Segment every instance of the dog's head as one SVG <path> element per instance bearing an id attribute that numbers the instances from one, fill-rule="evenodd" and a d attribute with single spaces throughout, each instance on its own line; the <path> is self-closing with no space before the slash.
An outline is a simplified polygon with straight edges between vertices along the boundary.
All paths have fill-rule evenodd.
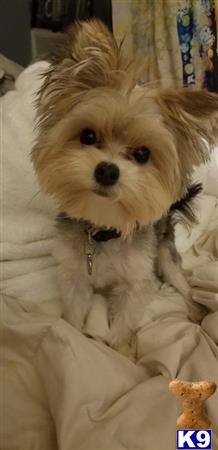
<path id="1" fill-rule="evenodd" d="M 42 188 L 56 197 L 62 210 L 70 216 L 87 220 L 98 226 L 114 227 L 121 230 L 125 235 L 131 234 L 136 224 L 143 225 L 156 221 L 168 210 L 171 204 L 183 195 L 193 167 L 207 161 L 218 136 L 218 96 L 202 90 L 175 89 L 167 90 L 154 90 L 137 86 L 137 71 L 134 63 L 125 59 L 110 32 L 100 21 L 94 21 L 77 23 L 69 30 L 68 43 L 59 58 L 57 58 L 48 71 L 40 94 L 39 105 L 39 135 L 33 151 L 33 160 Z"/>

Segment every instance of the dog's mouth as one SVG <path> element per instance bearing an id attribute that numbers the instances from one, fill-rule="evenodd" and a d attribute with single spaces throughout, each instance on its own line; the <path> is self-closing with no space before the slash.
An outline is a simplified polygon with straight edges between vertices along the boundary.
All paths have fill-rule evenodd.
<path id="1" fill-rule="evenodd" d="M 110 196 L 110 192 L 109 194 L 108 190 L 100 189 L 101 188 L 97 188 L 93 190 L 94 193 L 99 196 L 104 197 L 108 197 Z"/>
<path id="2" fill-rule="evenodd" d="M 112 187 L 107 187 L 107 188 L 95 186 L 92 190 L 92 191 L 96 196 L 108 199 L 108 201 L 115 202 L 119 201 L 120 197 L 120 191 L 117 190 Z"/>

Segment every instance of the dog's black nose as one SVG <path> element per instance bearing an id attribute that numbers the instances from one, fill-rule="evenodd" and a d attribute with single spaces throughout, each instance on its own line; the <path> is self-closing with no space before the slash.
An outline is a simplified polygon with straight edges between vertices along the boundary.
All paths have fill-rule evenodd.
<path id="1" fill-rule="evenodd" d="M 113 163 L 109 163 L 103 161 L 96 166 L 95 173 L 95 178 L 97 182 L 103 186 L 110 186 L 114 185 L 117 181 L 119 177 L 120 172 L 118 166 Z"/>

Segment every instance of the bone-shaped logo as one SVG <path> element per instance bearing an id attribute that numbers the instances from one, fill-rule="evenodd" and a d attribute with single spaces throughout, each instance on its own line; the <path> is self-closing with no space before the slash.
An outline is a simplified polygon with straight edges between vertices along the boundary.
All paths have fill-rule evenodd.
<path id="1" fill-rule="evenodd" d="M 212 381 L 208 381 L 190 382 L 178 380 L 173 380 L 169 385 L 169 389 L 172 394 L 178 399 L 182 400 L 183 406 L 183 412 L 177 420 L 177 427 L 181 429 L 207 429 L 211 427 L 211 422 L 205 413 L 204 408 L 204 404 L 205 400 L 209 398 L 216 390 L 216 383 Z"/>

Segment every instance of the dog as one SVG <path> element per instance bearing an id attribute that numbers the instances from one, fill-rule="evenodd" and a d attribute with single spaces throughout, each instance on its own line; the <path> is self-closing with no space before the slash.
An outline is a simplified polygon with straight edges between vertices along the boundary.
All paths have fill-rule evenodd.
<path id="1" fill-rule="evenodd" d="M 218 137 L 218 96 L 203 90 L 175 89 L 152 89 L 138 84 L 140 70 L 134 61 L 130 61 L 123 55 L 122 46 L 118 46 L 112 34 L 102 22 L 94 20 L 79 22 L 69 28 L 67 45 L 53 60 L 46 74 L 38 99 L 38 133 L 32 153 L 32 159 L 42 189 L 56 198 L 60 212 L 57 222 L 58 234 L 55 256 L 58 263 L 58 276 L 64 308 L 64 318 L 82 332 L 93 302 L 97 296 L 107 302 L 109 329 L 106 340 L 109 345 L 119 351 L 127 345 L 137 330 L 146 305 L 153 300 L 157 281 L 157 270 L 168 281 L 189 297 L 189 288 L 178 264 L 179 258 L 173 242 L 173 209 L 188 196 L 193 168 L 207 161 Z M 174 268 L 169 275 L 168 267 Z"/>

